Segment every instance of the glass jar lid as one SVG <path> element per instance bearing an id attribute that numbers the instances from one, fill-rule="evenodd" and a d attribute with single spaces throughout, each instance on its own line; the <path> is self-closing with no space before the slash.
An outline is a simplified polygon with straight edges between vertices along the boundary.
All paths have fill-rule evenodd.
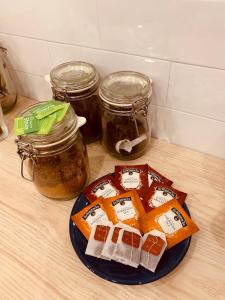
<path id="1" fill-rule="evenodd" d="M 99 82 L 99 76 L 94 66 L 88 63 L 79 61 L 70 61 L 72 62 L 67 62 L 59 65 L 52 69 L 50 73 L 50 79 L 52 86 L 56 89 L 60 91 L 72 92 L 74 93 L 78 92 L 83 91 L 92 87 Z"/>
<path id="2" fill-rule="evenodd" d="M 24 145 L 32 145 L 32 149 L 33 148 L 39 151 L 43 151 L 54 150 L 55 147 L 61 146 L 63 147 L 71 137 L 75 135 L 78 129 L 77 125 L 78 119 L 71 106 L 70 106 L 63 120 L 60 122 L 54 124 L 50 133 L 45 135 L 38 134 L 34 133 L 25 134 L 18 137 L 19 144 Z M 20 113 L 18 117 L 23 117 L 32 115 L 32 111 L 40 105 L 40 103 L 30 106 Z M 48 102 L 40 102 L 43 104 Z"/>
<path id="3" fill-rule="evenodd" d="M 99 93 L 102 100 L 107 103 L 111 105 L 123 107 L 131 107 L 136 102 L 144 99 L 148 100 L 152 94 L 151 79 L 147 76 L 138 72 L 128 71 L 120 71 L 118 72 L 112 73 L 105 77 L 100 85 L 100 89 Z"/>

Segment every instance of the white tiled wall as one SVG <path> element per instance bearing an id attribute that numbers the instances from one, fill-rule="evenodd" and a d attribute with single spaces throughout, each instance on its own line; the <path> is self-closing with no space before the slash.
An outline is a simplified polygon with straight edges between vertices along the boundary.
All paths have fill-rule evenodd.
<path id="1" fill-rule="evenodd" d="M 122 0 L 53 0 L 46 1 L 28 0 L 22 0 L 11 5 L 9 1 L 1 0 L 0 21 L 0 40 L 8 49 L 9 58 L 15 70 L 20 93 L 39 100 L 43 100 L 51 97 L 51 91 L 43 76 L 50 71 L 52 67 L 60 63 L 71 60 L 83 60 L 95 64 L 101 75 L 118 70 L 136 70 L 147 74 L 153 78 L 154 84 L 154 93 L 152 101 L 153 121 L 153 135 L 171 142 L 189 147 L 224 158 L 225 158 L 225 54 L 225 1 L 191 0 Z"/>

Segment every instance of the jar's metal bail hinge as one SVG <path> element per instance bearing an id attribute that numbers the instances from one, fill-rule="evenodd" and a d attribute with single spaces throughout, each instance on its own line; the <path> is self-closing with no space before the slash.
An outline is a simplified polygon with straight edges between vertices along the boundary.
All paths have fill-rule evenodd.
<path id="1" fill-rule="evenodd" d="M 21 143 L 19 138 L 17 138 L 15 142 L 17 143 L 17 147 L 18 151 L 17 152 L 19 155 L 21 159 L 21 177 L 29 181 L 33 181 L 34 177 L 34 166 L 36 163 L 37 154 L 35 149 L 33 148 L 32 144 L 26 143 Z M 29 178 L 24 175 L 24 162 L 27 158 L 31 159 L 33 164 L 32 171 L 32 178 Z"/>
<path id="2" fill-rule="evenodd" d="M 135 123 L 136 131 L 137 131 L 137 135 L 140 136 L 139 129 L 138 130 L 137 120 L 136 116 L 138 115 L 142 115 L 145 119 L 145 121 L 147 132 L 149 132 L 149 126 L 147 118 L 148 114 L 148 109 L 149 105 L 148 98 L 142 98 L 144 99 L 139 99 L 133 102 L 132 105 L 132 115 L 134 119 Z"/>
<path id="3" fill-rule="evenodd" d="M 67 92 L 67 89 L 65 88 L 58 90 L 57 88 L 53 87 L 52 88 L 53 95 L 55 99 L 60 101 L 69 102 L 68 98 L 69 99 Z"/>

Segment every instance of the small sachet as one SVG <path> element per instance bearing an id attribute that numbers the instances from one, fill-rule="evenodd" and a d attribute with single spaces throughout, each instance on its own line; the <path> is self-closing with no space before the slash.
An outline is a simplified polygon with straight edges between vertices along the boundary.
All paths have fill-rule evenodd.
<path id="1" fill-rule="evenodd" d="M 85 254 L 93 256 L 98 258 L 107 259 L 107 260 L 111 258 L 106 258 L 102 253 L 103 248 L 104 246 L 111 227 L 111 223 L 103 225 L 94 225 L 91 230 L 91 234 L 90 235 L 85 253 Z"/>
<path id="2" fill-rule="evenodd" d="M 118 222 L 122 222 L 130 226 L 132 226 L 139 229 L 139 223 L 138 221 L 141 216 L 145 214 L 145 210 L 144 209 L 141 201 L 136 191 L 129 191 L 129 192 L 122 194 L 116 196 L 111 198 L 106 199 L 102 199 L 105 210 L 106 211 L 110 221 L 112 221 L 113 224 L 117 224 Z"/>
<path id="3" fill-rule="evenodd" d="M 108 233 L 106 241 L 103 248 L 102 253 L 103 256 L 109 258 L 107 259 L 112 259 L 113 255 L 116 245 L 118 239 L 119 233 L 120 230 L 125 228 L 129 228 L 129 226 L 123 223 L 119 223 L 115 225 L 110 227 L 109 233 Z"/>
<path id="4" fill-rule="evenodd" d="M 96 200 L 97 198 L 101 197 L 106 198 L 113 197 L 119 194 L 120 192 L 115 186 L 113 177 L 111 175 L 107 175 L 97 180 L 88 186 L 83 192 L 89 201 L 92 202 Z"/>
<path id="5" fill-rule="evenodd" d="M 80 211 L 71 217 L 72 220 L 87 239 L 89 239 L 92 227 L 96 225 L 104 224 L 108 222 L 108 217 L 105 211 L 101 198 L 100 198 L 95 201 L 89 205 L 84 208 Z"/>
<path id="6" fill-rule="evenodd" d="M 195 224 L 185 211 L 177 200 L 174 199 L 152 210 L 141 218 L 139 222 L 143 233 L 147 233 L 152 230 L 156 229 L 164 233 L 165 233 L 167 241 L 167 247 L 168 249 L 172 247 L 181 242 L 195 233 L 199 230 L 198 226 Z"/>
<path id="7" fill-rule="evenodd" d="M 172 185 L 173 181 L 172 181 L 168 179 L 164 176 L 158 172 L 148 165 L 148 183 L 149 187 L 150 187 L 152 183 L 156 181 L 159 182 L 167 184 L 168 186 Z"/>
<path id="8" fill-rule="evenodd" d="M 140 231 L 134 228 L 130 227 L 131 228 L 121 229 L 119 232 L 118 238 L 114 252 L 112 257 L 113 259 L 114 260 L 124 264 L 127 265 L 137 268 L 138 267 L 140 263 L 140 259 L 142 242 L 142 237 Z"/>
<path id="9" fill-rule="evenodd" d="M 37 120 L 34 116 L 30 115 L 32 116 L 19 117 L 15 118 L 14 123 L 14 133 L 18 136 L 26 134 L 33 133 L 38 131 L 40 126 L 39 124 L 39 120 Z"/>
<path id="10" fill-rule="evenodd" d="M 181 205 L 182 204 L 183 204 L 187 196 L 187 194 L 163 183 L 159 182 L 153 182 L 147 193 L 145 194 L 143 204 L 146 211 L 147 212 L 151 211 L 152 209 L 160 206 L 173 199 L 177 199 Z"/>
<path id="11" fill-rule="evenodd" d="M 126 192 L 126 191 L 135 190 L 137 191 L 142 201 L 144 195 L 146 192 L 148 188 L 148 165 L 146 164 L 144 165 L 133 165 L 115 166 L 115 183 L 121 191 Z"/>
<path id="12" fill-rule="evenodd" d="M 157 266 L 167 246 L 166 237 L 164 233 L 157 230 L 152 230 L 144 235 L 142 238 L 142 243 L 143 241 L 141 252 L 141 259 L 140 264 L 147 269 L 153 272 L 155 272 Z"/>
<path id="13" fill-rule="evenodd" d="M 48 101 L 46 104 L 42 105 L 41 105 L 34 110 L 33 113 L 38 120 L 39 118 L 39 120 L 44 118 L 64 108 L 64 104 L 53 100 L 54 101 Z"/>

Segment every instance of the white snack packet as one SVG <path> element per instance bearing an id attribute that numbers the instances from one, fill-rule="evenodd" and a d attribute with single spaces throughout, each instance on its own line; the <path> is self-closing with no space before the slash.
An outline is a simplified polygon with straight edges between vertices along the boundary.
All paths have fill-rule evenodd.
<path id="1" fill-rule="evenodd" d="M 141 259 L 140 264 L 147 269 L 153 272 L 155 272 L 157 266 L 167 246 L 167 244 L 166 237 L 164 233 L 155 229 L 143 235 L 142 242 L 143 242 L 141 252 Z"/>
<path id="2" fill-rule="evenodd" d="M 86 255 L 90 255 L 95 257 L 104 259 L 109 260 L 111 260 L 106 257 L 105 258 L 103 254 L 102 256 L 102 251 L 104 246 L 109 232 L 112 226 L 112 224 L 111 222 L 107 222 L 103 225 L 104 224 L 97 224 L 92 227 L 90 235 L 86 249 L 85 253 Z"/>
<path id="3" fill-rule="evenodd" d="M 139 230 L 129 226 L 129 228 L 120 229 L 118 238 L 114 252 L 112 258 L 114 260 L 124 264 L 127 265 L 137 268 L 139 266 L 140 260 L 141 251 L 142 243 L 142 237 Z"/>
<path id="4" fill-rule="evenodd" d="M 109 258 L 107 259 L 112 259 L 113 255 L 116 245 L 119 232 L 120 228 L 122 229 L 129 228 L 131 227 L 125 224 L 120 222 L 115 225 L 111 227 L 109 232 L 105 243 L 103 248 L 102 253 L 103 256 Z M 117 231 L 117 235 L 116 233 L 115 231 Z M 114 235 L 115 233 L 115 237 Z"/>

